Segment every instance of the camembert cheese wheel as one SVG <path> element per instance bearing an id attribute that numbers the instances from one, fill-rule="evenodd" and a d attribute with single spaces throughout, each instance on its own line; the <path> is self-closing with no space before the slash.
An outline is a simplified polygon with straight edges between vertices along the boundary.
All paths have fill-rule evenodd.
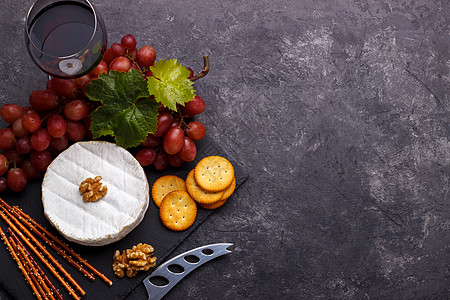
<path id="1" fill-rule="evenodd" d="M 136 227 L 143 219 L 149 204 L 149 186 L 147 178 L 143 169 L 135 158 L 125 149 L 109 142 L 93 141 L 76 143 L 57 156 L 49 166 L 44 177 L 42 185 L 42 198 L 45 216 L 56 229 L 69 240 L 83 245 L 100 246 L 112 243 L 124 237 Z M 84 202 L 79 190 L 80 185 L 85 179 L 102 176 L 101 184 L 107 186 L 107 192 L 105 196 L 96 202 Z"/>

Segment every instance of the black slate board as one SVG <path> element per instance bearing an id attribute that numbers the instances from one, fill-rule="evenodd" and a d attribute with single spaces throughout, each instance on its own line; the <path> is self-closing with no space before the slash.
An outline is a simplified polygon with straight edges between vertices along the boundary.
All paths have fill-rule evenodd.
<path id="1" fill-rule="evenodd" d="M 120 279 L 113 274 L 112 267 L 112 257 L 115 250 L 124 250 L 140 242 L 151 244 L 155 249 L 155 255 L 160 265 L 175 249 L 191 233 L 210 215 L 215 212 L 199 208 L 195 223 L 187 230 L 180 232 L 171 231 L 164 227 L 160 221 L 158 209 L 151 199 L 145 218 L 134 230 L 121 240 L 109 245 L 98 247 L 89 247 L 67 242 L 71 247 L 91 264 L 113 281 L 113 285 L 110 287 L 98 277 L 93 283 L 75 269 L 49 247 L 49 250 L 87 293 L 82 299 L 125 299 L 136 289 L 138 294 L 142 294 L 142 280 L 148 276 L 154 268 L 135 277 Z M 196 142 L 198 153 L 196 159 L 190 163 L 186 163 L 180 168 L 169 168 L 161 172 L 157 172 L 151 167 L 145 168 L 150 187 L 150 189 L 156 179 L 163 175 L 176 175 L 185 179 L 189 171 L 194 168 L 199 160 L 210 155 L 220 155 L 230 160 L 234 167 L 237 187 L 244 182 L 248 175 L 240 163 L 219 144 L 207 136 L 200 141 Z M 5 193 L 0 196 L 11 205 L 16 205 L 20 207 L 27 213 L 50 231 L 65 241 L 50 224 L 44 216 L 41 198 L 41 179 L 28 183 L 25 190 L 19 193 Z M 33 299 L 32 292 L 5 247 L 0 247 L 0 262 L 1 266 L 0 277 L 0 284 L 16 299 Z M 51 280 L 63 295 L 65 299 L 71 299 L 71 297 L 48 270 L 39 262 L 42 267 Z M 1 219 L 0 226 L 6 232 L 7 224 Z M 131 298 L 135 299 L 136 291 Z"/>

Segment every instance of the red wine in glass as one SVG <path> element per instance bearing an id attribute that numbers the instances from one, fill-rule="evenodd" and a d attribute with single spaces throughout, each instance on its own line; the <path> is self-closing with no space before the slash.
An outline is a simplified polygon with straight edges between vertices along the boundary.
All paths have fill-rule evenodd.
<path id="1" fill-rule="evenodd" d="M 103 20 L 92 4 L 87 0 L 65 0 L 61 1 L 51 0 L 39 0 L 30 8 L 26 23 L 26 41 L 28 52 L 35 63 L 49 75 L 64 78 L 76 78 L 85 75 L 95 68 L 101 60 L 107 45 L 107 34 Z"/>

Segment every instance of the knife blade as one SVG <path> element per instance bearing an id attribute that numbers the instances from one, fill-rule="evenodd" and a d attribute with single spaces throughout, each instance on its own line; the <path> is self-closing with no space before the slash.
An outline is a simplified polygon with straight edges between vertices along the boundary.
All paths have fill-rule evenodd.
<path id="1" fill-rule="evenodd" d="M 187 275 L 198 267 L 211 260 L 220 256 L 231 253 L 227 248 L 234 244 L 228 243 L 217 243 L 215 244 L 205 245 L 185 252 L 167 261 L 161 265 L 147 277 L 143 281 L 148 294 L 148 300 L 159 300 L 174 286 Z"/>

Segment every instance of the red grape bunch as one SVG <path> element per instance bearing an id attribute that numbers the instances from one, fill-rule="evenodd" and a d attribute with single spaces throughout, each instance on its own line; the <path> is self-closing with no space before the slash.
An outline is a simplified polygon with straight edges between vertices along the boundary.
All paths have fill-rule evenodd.
<path id="1" fill-rule="evenodd" d="M 180 167 L 185 162 L 190 162 L 195 159 L 197 152 L 195 141 L 201 140 L 206 135 L 206 127 L 200 122 L 189 119 L 205 110 L 205 103 L 203 99 L 198 96 L 196 96 L 183 107 L 179 108 L 180 113 L 173 112 L 161 106 L 159 110 L 157 129 L 154 134 L 149 134 L 146 139 L 141 145 L 135 155 L 136 158 L 142 166 L 147 166 L 152 164 L 156 170 L 163 170 L 170 165 L 174 167 Z"/>
<path id="2" fill-rule="evenodd" d="M 0 177 L 0 192 L 9 189 L 16 192 L 23 190 L 27 184 L 27 180 L 38 178 L 47 168 L 55 156 L 68 147 L 70 143 L 84 140 L 89 129 L 89 114 L 94 106 L 86 99 L 73 80 L 54 78 L 48 81 L 46 90 L 34 90 L 29 97 L 30 106 L 22 107 L 16 104 L 5 104 L 0 109 L 0 114 L 3 120 L 11 125 L 0 130 L 0 149 L 4 152 L 0 153 L 0 176 L 5 175 L 7 177 Z"/>
<path id="3" fill-rule="evenodd" d="M 18 192 L 25 188 L 28 180 L 39 178 L 56 156 L 71 144 L 79 141 L 92 139 L 92 135 L 89 129 L 91 119 L 89 115 L 99 104 L 87 98 L 84 90 L 87 84 L 101 75 L 108 74 L 111 70 L 127 72 L 131 69 L 138 69 L 145 77 L 152 76 L 149 67 L 153 65 L 156 59 L 156 53 L 153 47 L 146 45 L 137 50 L 135 36 L 128 34 L 122 38 L 120 43 L 113 43 L 105 52 L 102 60 L 92 72 L 75 80 L 69 79 L 52 78 L 47 83 L 45 90 L 34 90 L 29 97 L 29 106 L 22 107 L 16 104 L 5 104 L 0 109 L 1 118 L 10 125 L 0 130 L 0 193 L 8 189 Z M 185 162 L 193 161 L 198 153 L 194 142 L 204 138 L 206 131 L 205 126 L 199 122 L 190 119 L 205 110 L 205 101 L 201 98 L 197 96 L 183 107 L 179 106 L 178 112 L 172 111 L 161 105 L 159 112 L 157 129 L 154 134 L 149 134 L 146 140 L 140 146 L 130 150 L 142 166 L 153 165 L 156 170 L 163 170 L 169 166 L 178 167 Z M 192 69 L 188 68 L 191 72 L 190 77 L 194 76 Z"/>
<path id="4" fill-rule="evenodd" d="M 137 149 L 133 149 L 136 158 L 142 166 L 147 166 L 152 165 L 157 170 L 163 170 L 170 165 L 174 167 L 179 167 L 185 162 L 190 162 L 195 159 L 197 152 L 195 141 L 201 140 L 206 135 L 206 127 L 200 122 L 191 120 L 192 117 L 203 112 L 205 108 L 205 102 L 200 96 L 196 96 L 183 107 L 179 106 L 177 112 L 172 111 L 161 105 L 159 111 L 157 131 L 153 134 L 149 134 L 146 140 Z M 120 43 L 113 43 L 105 52 L 102 61 L 93 72 L 97 76 L 113 70 L 127 72 L 131 69 L 139 70 L 146 77 L 153 75 L 149 67 L 154 65 L 156 58 L 156 52 L 153 47 L 146 45 L 142 47 L 138 50 L 136 47 L 137 43 L 135 38 L 132 34 L 127 34 L 122 38 Z M 83 90 L 85 85 L 91 80 L 92 72 L 81 78 L 75 80 L 79 82 L 80 89 Z M 190 72 L 189 78 L 194 76 L 192 68 L 187 68 Z"/>

